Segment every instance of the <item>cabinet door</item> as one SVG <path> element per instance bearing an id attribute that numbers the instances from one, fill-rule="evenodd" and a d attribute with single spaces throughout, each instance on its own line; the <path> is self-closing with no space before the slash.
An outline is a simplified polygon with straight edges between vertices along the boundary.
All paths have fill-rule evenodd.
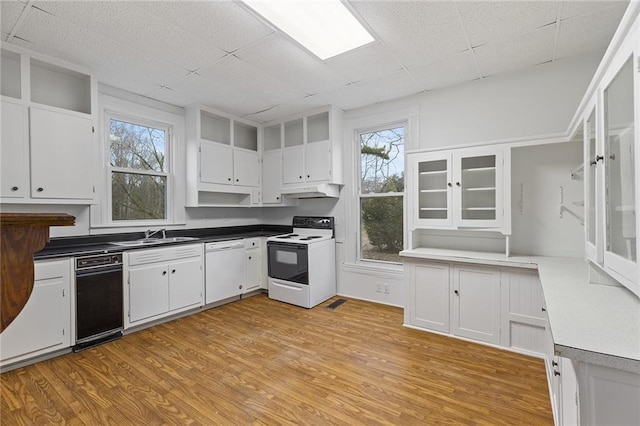
<path id="1" fill-rule="evenodd" d="M 245 287 L 244 292 L 247 292 L 255 290 L 261 287 L 261 261 L 260 248 L 254 248 L 246 251 L 246 283 Z"/>
<path id="2" fill-rule="evenodd" d="M 417 326 L 448 333 L 450 326 L 449 293 L 450 289 L 450 266 L 447 264 L 433 263 L 423 263 L 415 265 L 413 281 L 410 286 L 411 296 L 411 324 Z"/>
<path id="3" fill-rule="evenodd" d="M 460 336 L 495 344 L 500 344 L 500 269 L 458 265 L 453 267 L 453 281 L 452 310 L 453 314 L 452 323 L 453 334 Z"/>
<path id="4" fill-rule="evenodd" d="M 417 191 L 413 214 L 414 225 L 423 226 L 451 226 L 453 222 L 452 207 L 453 177 L 451 171 L 451 153 L 438 153 L 414 157 L 411 163 L 412 187 Z"/>
<path id="5" fill-rule="evenodd" d="M 246 276 L 245 263 L 246 252 L 243 247 L 241 248 L 206 253 L 206 268 L 205 291 L 206 303 L 211 303 L 239 295 L 243 292 Z"/>
<path id="6" fill-rule="evenodd" d="M 597 263 L 603 263 L 601 233 L 598 223 L 601 219 L 599 219 L 601 212 L 597 205 L 601 202 L 597 188 L 597 178 L 600 159 L 598 152 L 601 152 L 601 143 L 598 142 L 598 135 L 596 127 L 597 113 L 595 104 L 584 124 L 584 149 L 585 193 L 585 250 L 588 258 Z"/>
<path id="7" fill-rule="evenodd" d="M 304 146 L 295 146 L 293 147 L 284 148 L 283 153 L 283 184 L 295 184 L 304 182 Z"/>
<path id="8" fill-rule="evenodd" d="M 8 197 L 23 198 L 28 195 L 27 187 L 25 153 L 25 111 L 22 105 L 3 101 L 1 104 L 1 123 L 0 156 L 0 197 Z"/>
<path id="9" fill-rule="evenodd" d="M 502 182 L 503 174 L 502 152 L 473 150 L 465 150 L 454 153 L 454 203 L 456 207 L 454 217 L 458 226 L 471 227 L 501 227 L 503 215 L 502 194 L 503 187 Z"/>
<path id="10" fill-rule="evenodd" d="M 31 197 L 36 198 L 81 199 L 93 199 L 93 123 L 90 118 L 32 107 L 30 111 L 31 185 Z"/>
<path id="11" fill-rule="evenodd" d="M 129 272 L 129 319 L 131 323 L 147 318 L 167 312 L 169 309 L 169 283 L 168 268 L 166 264 L 156 264 L 131 268 Z"/>
<path id="12" fill-rule="evenodd" d="M 637 233 L 636 196 L 637 174 L 635 170 L 635 139 L 637 130 L 634 125 L 637 116 L 634 110 L 634 93 L 638 90 L 634 86 L 634 57 L 630 55 L 608 83 L 603 93 L 604 109 L 604 166 L 605 222 L 604 261 L 606 266 L 623 276 L 631 282 L 638 283 L 638 273 L 637 252 L 638 248 Z M 636 293 L 640 292 L 636 287 Z"/>
<path id="13" fill-rule="evenodd" d="M 330 141 L 326 140 L 306 144 L 305 161 L 306 181 L 311 182 L 325 182 L 330 180 L 331 176 L 331 148 Z"/>
<path id="14" fill-rule="evenodd" d="M 193 305 L 194 306 L 202 305 L 203 301 L 203 275 L 201 258 L 193 258 L 180 261 L 173 262 L 169 264 L 169 310 L 173 310 Z"/>
<path id="15" fill-rule="evenodd" d="M 260 170 L 258 158 L 258 153 L 252 151 L 240 149 L 235 149 L 233 153 L 234 181 L 234 185 L 255 187 L 259 187 L 259 182 Z"/>
<path id="16" fill-rule="evenodd" d="M 0 335 L 0 358 L 2 362 L 24 355 L 28 357 L 42 354 L 71 346 L 70 320 L 71 316 L 69 292 L 70 286 L 70 264 L 66 261 L 36 262 L 35 267 L 35 278 L 33 290 L 24 308 L 16 318 Z"/>
<path id="17" fill-rule="evenodd" d="M 266 204 L 281 204 L 282 169 L 282 162 L 281 149 L 276 150 L 266 151 L 263 153 L 262 176 L 262 201 Z"/>
<path id="18" fill-rule="evenodd" d="M 233 148 L 227 145 L 205 141 L 201 141 L 200 148 L 200 182 L 204 183 L 219 184 L 226 184 L 231 185 L 233 180 Z"/>

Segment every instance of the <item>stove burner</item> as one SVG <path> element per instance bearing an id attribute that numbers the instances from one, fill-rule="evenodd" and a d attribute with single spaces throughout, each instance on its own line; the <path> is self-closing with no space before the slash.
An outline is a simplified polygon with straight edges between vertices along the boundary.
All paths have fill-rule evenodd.
<path id="1" fill-rule="evenodd" d="M 275 238 L 282 239 L 288 239 L 299 236 L 297 235 L 299 234 L 288 234 L 286 235 L 278 236 Z"/>

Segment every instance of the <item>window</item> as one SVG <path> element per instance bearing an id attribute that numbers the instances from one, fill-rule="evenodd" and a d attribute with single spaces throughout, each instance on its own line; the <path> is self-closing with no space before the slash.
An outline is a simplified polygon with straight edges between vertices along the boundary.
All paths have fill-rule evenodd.
<path id="1" fill-rule="evenodd" d="M 109 149 L 109 167 L 111 199 L 110 204 L 110 217 L 113 222 L 128 221 L 164 221 L 168 219 L 167 214 L 169 174 L 169 154 L 170 126 L 111 115 L 107 117 Z"/>
<path id="2" fill-rule="evenodd" d="M 396 125 L 374 130 L 363 131 L 358 134 L 360 145 L 359 240 L 359 258 L 363 260 L 370 260 L 399 263 L 401 262 L 398 252 L 403 249 L 403 228 L 404 156 L 405 125 Z"/>

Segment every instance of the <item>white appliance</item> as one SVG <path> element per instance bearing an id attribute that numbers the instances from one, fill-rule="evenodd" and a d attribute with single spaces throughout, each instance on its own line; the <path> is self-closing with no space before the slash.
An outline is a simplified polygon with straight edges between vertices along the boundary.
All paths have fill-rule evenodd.
<path id="1" fill-rule="evenodd" d="M 268 280 L 269 298 L 307 308 L 315 306 L 336 295 L 335 241 L 334 236 L 334 217 L 325 217 L 294 216 L 293 221 L 293 233 L 271 237 L 267 240 L 268 260 Z"/>
<path id="2" fill-rule="evenodd" d="M 245 249 L 243 240 L 232 240 L 209 243 L 205 244 L 205 264 L 206 268 L 205 283 L 205 304 L 211 303 L 236 296 L 242 292 L 242 287 L 245 281 Z"/>

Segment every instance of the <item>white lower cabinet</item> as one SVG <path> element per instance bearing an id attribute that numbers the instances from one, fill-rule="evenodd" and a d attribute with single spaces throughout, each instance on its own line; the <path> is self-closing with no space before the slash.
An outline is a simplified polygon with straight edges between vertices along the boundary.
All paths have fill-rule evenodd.
<path id="1" fill-rule="evenodd" d="M 546 318 L 542 309 L 543 304 L 542 289 L 536 271 L 516 268 L 417 259 L 406 259 L 404 264 L 406 285 L 405 324 L 419 328 L 436 331 L 505 347 L 538 356 L 545 354 Z"/>
<path id="2" fill-rule="evenodd" d="M 259 238 L 245 239 L 246 259 L 246 278 L 244 292 L 245 293 L 260 289 L 262 284 L 262 265 L 261 246 Z"/>
<path id="3" fill-rule="evenodd" d="M 125 268 L 128 289 L 125 293 L 125 303 L 128 313 L 125 323 L 125 327 L 133 326 L 154 320 L 203 305 L 203 252 L 201 244 L 177 246 L 159 249 L 140 250 L 127 252 Z"/>
<path id="4" fill-rule="evenodd" d="M 35 278 L 33 290 L 24 308 L 16 318 L 0 335 L 0 362 L 3 366 L 70 347 L 71 343 L 71 264 L 69 259 L 62 260 L 42 261 L 35 262 Z"/>
<path id="5" fill-rule="evenodd" d="M 452 269 L 453 273 L 452 283 L 453 295 L 451 299 L 452 327 L 452 333 L 459 336 L 495 344 L 500 344 L 500 269 L 496 268 L 461 265 L 453 265 Z"/>

